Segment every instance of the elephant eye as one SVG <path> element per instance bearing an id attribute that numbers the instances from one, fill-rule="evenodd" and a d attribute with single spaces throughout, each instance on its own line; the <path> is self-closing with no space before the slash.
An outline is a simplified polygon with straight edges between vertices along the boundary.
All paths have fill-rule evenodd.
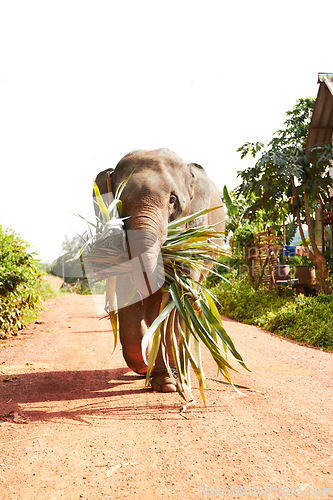
<path id="1" fill-rule="evenodd" d="M 169 204 L 173 205 L 177 202 L 177 198 L 176 195 L 172 194 L 170 195 Z"/>

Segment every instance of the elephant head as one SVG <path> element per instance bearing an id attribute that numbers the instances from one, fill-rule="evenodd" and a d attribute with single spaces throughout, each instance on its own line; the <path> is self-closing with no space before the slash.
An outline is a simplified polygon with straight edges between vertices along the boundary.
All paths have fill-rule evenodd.
<path id="1" fill-rule="evenodd" d="M 102 172 L 97 176 L 96 181 L 102 194 L 107 193 L 111 186 L 113 194 L 124 180 L 129 178 L 121 196 L 123 207 L 123 217 L 126 217 L 125 226 L 128 242 L 129 253 L 131 259 L 138 258 L 143 255 L 145 259 L 144 266 L 149 279 L 155 272 L 161 247 L 167 236 L 168 222 L 213 205 L 221 205 L 221 199 L 215 187 L 208 178 L 203 168 L 196 164 L 187 164 L 176 154 L 166 149 L 160 149 L 151 151 L 135 151 L 125 156 L 117 165 L 111 175 L 106 171 Z M 146 289 L 147 283 L 145 284 L 142 273 L 134 273 L 134 282 L 139 291 Z M 111 181 L 107 182 L 108 174 Z"/>

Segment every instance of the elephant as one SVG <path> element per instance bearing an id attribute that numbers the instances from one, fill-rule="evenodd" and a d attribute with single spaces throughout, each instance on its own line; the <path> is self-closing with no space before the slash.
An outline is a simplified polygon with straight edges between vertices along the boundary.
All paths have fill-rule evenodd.
<path id="1" fill-rule="evenodd" d="M 189 223 L 192 227 L 202 224 L 216 224 L 216 230 L 223 233 L 225 216 L 219 191 L 207 175 L 203 167 L 195 163 L 187 163 L 175 153 L 167 149 L 133 151 L 122 158 L 114 169 L 107 169 L 98 174 L 95 181 L 101 194 L 107 196 L 108 191 L 115 195 L 117 189 L 125 179 L 129 179 L 121 195 L 126 235 L 131 232 L 130 257 L 135 258 L 145 253 L 149 272 L 154 272 L 161 247 L 166 239 L 169 222 L 211 207 L 219 208 Z M 141 353 L 141 341 L 145 332 L 159 314 L 163 291 L 159 289 L 150 295 L 118 310 L 119 326 L 119 336 L 123 352 L 123 356 L 129 368 L 135 372 L 144 375 L 148 370 Z M 158 352 L 150 382 L 152 389 L 158 392 L 175 392 L 176 388 L 166 369 L 161 352 Z M 139 292 L 143 285 L 141 276 L 134 277 L 135 284 Z"/>

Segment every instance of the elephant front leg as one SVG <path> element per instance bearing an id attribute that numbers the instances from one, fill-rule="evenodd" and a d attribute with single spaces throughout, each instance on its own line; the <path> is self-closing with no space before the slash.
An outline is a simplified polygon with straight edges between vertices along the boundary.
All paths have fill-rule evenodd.
<path id="1" fill-rule="evenodd" d="M 160 392 L 168 393 L 172 392 L 176 392 L 176 387 L 173 380 L 170 377 L 165 365 L 162 354 L 159 350 L 159 352 L 155 364 L 154 370 L 151 379 L 150 384 L 153 390 L 153 391 Z"/>
<path id="2" fill-rule="evenodd" d="M 141 301 L 119 310 L 119 323 L 120 327 L 119 332 L 124 358 L 128 367 L 138 374 L 145 374 L 147 371 L 147 366 L 144 361 L 142 355 L 141 344 L 142 338 L 147 329 L 158 316 L 161 302 L 161 292 L 157 292 L 143 301 Z M 152 374 L 150 383 L 153 390 L 159 392 L 175 392 L 176 388 L 166 369 L 161 349 L 160 347 Z M 172 366 L 172 356 L 171 349 L 168 348 L 169 357 Z"/>
<path id="3" fill-rule="evenodd" d="M 163 356 L 161 346 L 156 357 L 153 373 L 151 377 L 150 384 L 153 390 L 157 392 L 166 392 L 164 393 L 176 392 L 176 387 L 174 382 L 171 378 L 166 368 Z M 172 350 L 170 344 L 170 336 L 168 332 L 166 338 L 167 348 L 167 352 L 171 368 L 174 367 Z M 156 317 L 152 313 L 151 309 L 147 308 L 146 313 L 146 317 L 147 325 L 150 325 Z M 160 308 L 161 299 L 160 299 L 158 311 Z M 167 328 L 170 329 L 169 325 Z"/>

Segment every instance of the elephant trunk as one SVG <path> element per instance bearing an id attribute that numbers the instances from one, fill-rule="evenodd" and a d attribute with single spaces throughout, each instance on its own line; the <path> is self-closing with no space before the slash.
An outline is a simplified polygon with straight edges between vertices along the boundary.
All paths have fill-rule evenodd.
<path id="1" fill-rule="evenodd" d="M 163 285 L 163 267 L 161 253 L 161 246 L 166 238 L 166 232 L 161 234 L 161 230 L 157 231 L 156 226 L 148 229 L 142 223 L 142 218 L 140 218 L 141 223 L 138 225 L 138 219 L 132 219 L 130 225 L 128 222 L 126 230 L 129 255 L 132 265 L 132 278 L 135 286 L 140 293 L 144 296 L 148 296 L 157 291 Z"/>

